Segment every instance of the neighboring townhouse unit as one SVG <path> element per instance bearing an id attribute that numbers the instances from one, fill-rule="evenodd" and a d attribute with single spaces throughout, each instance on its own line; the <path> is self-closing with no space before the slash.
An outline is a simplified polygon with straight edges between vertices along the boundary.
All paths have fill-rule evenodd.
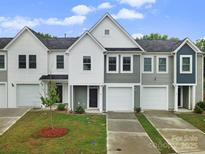
<path id="1" fill-rule="evenodd" d="M 81 106 L 88 111 L 97 111 L 101 112 L 114 111 L 134 111 L 134 107 L 140 107 L 144 110 L 148 109 L 161 110 L 172 110 L 176 111 L 180 108 L 193 109 L 196 102 L 203 100 L 203 53 L 187 38 L 181 41 L 163 40 L 135 40 L 113 19 L 111 15 L 106 14 L 89 30 L 84 32 L 80 37 L 74 38 L 44 38 L 33 30 L 27 27 L 23 28 L 14 38 L 0 38 L 0 108 L 8 108 L 28 106 L 37 107 L 41 106 L 40 96 L 44 96 L 47 91 L 47 83 L 51 80 L 55 82 L 57 86 L 57 91 L 60 98 L 59 103 L 68 103 L 69 108 L 74 111 L 77 106 Z"/>

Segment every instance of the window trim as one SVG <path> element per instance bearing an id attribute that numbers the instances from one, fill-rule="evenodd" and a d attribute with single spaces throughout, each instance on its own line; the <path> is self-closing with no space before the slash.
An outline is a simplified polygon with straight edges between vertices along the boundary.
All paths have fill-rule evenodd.
<path id="1" fill-rule="evenodd" d="M 27 59 L 27 55 L 25 54 L 18 54 L 18 69 L 27 69 L 28 62 Z M 19 66 L 20 62 L 20 56 L 25 56 L 25 68 L 20 68 L 20 64 Z"/>
<path id="2" fill-rule="evenodd" d="M 192 63 L 193 63 L 192 59 L 192 55 L 180 55 L 180 74 L 192 74 L 193 73 L 192 68 Z M 190 71 L 183 71 L 183 60 L 182 62 L 183 58 L 190 58 Z"/>
<path id="3" fill-rule="evenodd" d="M 110 36 L 110 29 L 104 29 L 104 36 Z M 106 34 L 106 31 L 109 31 L 109 34 Z"/>
<path id="4" fill-rule="evenodd" d="M 106 60 L 107 58 L 106 63 L 106 72 L 112 74 L 110 73 L 116 74 L 114 73 L 119 73 L 119 55 L 107 55 L 107 56 Z M 109 57 L 116 57 L 116 71 L 110 71 L 109 68 Z"/>
<path id="5" fill-rule="evenodd" d="M 123 73 L 133 73 L 133 55 L 129 55 L 128 54 L 124 55 L 121 55 L 121 61 L 120 68 L 121 66 L 120 72 Z M 130 61 L 131 59 L 130 64 L 130 71 L 124 71 L 123 68 L 123 58 L 126 57 L 130 57 Z"/>
<path id="6" fill-rule="evenodd" d="M 0 53 L 0 55 L 3 55 L 4 57 L 4 68 L 0 68 L 0 71 L 5 71 L 7 69 L 6 65 L 7 63 L 6 58 L 6 54 L 4 53 Z"/>
<path id="7" fill-rule="evenodd" d="M 157 73 L 160 74 L 165 74 L 169 72 L 168 67 L 169 69 L 168 65 L 169 67 L 169 61 L 168 56 L 157 56 L 157 67 L 156 65 L 157 69 Z M 159 70 L 159 59 L 161 58 L 166 58 L 166 71 L 164 72 Z"/>
<path id="8" fill-rule="evenodd" d="M 65 59 L 64 55 L 56 55 L 56 69 L 64 69 L 65 65 Z M 63 58 L 63 68 L 58 68 L 58 56 L 62 56 Z"/>
<path id="9" fill-rule="evenodd" d="M 82 64 L 82 70 L 86 72 L 92 71 L 92 56 L 83 56 L 82 58 L 82 62 L 83 66 Z M 90 57 L 90 70 L 84 70 L 84 57 Z M 86 64 L 88 64 L 87 62 Z"/>
<path id="10" fill-rule="evenodd" d="M 37 55 L 33 54 L 29 54 L 28 57 L 28 68 L 31 69 L 37 69 Z M 31 68 L 30 65 L 30 56 L 35 56 L 35 68 Z"/>
<path id="11" fill-rule="evenodd" d="M 153 63 L 154 57 L 152 56 L 144 56 L 143 59 L 143 71 L 141 71 L 145 74 L 150 74 L 154 72 L 154 61 Z M 151 71 L 144 71 L 144 59 L 146 58 L 151 58 L 151 63 L 152 67 L 151 65 Z"/>

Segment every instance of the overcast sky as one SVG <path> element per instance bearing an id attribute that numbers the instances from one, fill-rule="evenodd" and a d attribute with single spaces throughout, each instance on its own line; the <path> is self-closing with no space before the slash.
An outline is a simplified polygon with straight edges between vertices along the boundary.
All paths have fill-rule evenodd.
<path id="1" fill-rule="evenodd" d="M 106 0 L 34 0 L 0 0 L 0 37 L 13 37 L 22 27 L 27 26 L 37 31 L 48 33 L 52 35 L 62 37 L 65 33 L 69 36 L 78 36 L 85 30 L 90 28 L 104 13 L 109 12 L 132 36 L 139 36 L 151 33 L 157 33 L 166 34 L 172 37 L 178 37 L 181 39 L 188 37 L 195 41 L 196 39 L 205 37 L 205 0 Z"/>

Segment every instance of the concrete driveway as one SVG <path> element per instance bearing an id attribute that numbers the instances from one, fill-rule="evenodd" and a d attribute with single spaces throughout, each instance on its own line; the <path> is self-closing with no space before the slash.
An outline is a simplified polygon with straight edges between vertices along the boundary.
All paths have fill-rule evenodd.
<path id="1" fill-rule="evenodd" d="M 145 132 L 133 113 L 121 113 L 109 112 L 107 115 L 107 153 L 110 154 L 120 153 L 121 154 L 159 154 L 159 152 L 154 145 L 151 140 Z"/>
<path id="2" fill-rule="evenodd" d="M 163 137 L 172 147 L 177 153 L 189 153 L 191 154 L 196 153 L 205 153 L 205 134 L 201 131 L 182 119 L 176 116 L 173 112 L 161 111 L 146 111 L 144 114 L 148 119 L 160 133 Z"/>
<path id="3" fill-rule="evenodd" d="M 17 122 L 17 120 L 18 120 L 31 109 L 29 108 L 0 108 L 0 135 L 4 135 L 2 134 L 7 131 L 11 126 Z"/>

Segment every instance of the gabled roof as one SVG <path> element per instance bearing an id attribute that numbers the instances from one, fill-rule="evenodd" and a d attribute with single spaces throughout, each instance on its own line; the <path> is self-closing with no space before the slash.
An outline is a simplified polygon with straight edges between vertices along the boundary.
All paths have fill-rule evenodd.
<path id="1" fill-rule="evenodd" d="M 139 44 L 143 47 L 145 51 L 150 52 L 173 52 L 176 48 L 180 46 L 184 40 L 177 41 L 169 40 L 137 40 L 135 41 L 139 43 L 137 44 Z"/>
<path id="2" fill-rule="evenodd" d="M 134 40 L 134 39 L 120 24 L 108 13 L 106 13 L 95 25 L 90 28 L 89 32 L 91 33 L 107 16 L 122 32 L 133 42 L 133 43 L 143 51 L 145 50 Z"/>
<path id="3" fill-rule="evenodd" d="M 91 36 L 93 35 L 88 32 L 90 31 L 86 31 L 77 39 L 78 40 L 74 42 L 76 43 L 74 43 L 70 46 L 66 52 L 67 53 L 69 53 L 72 48 L 77 45 L 79 41 L 85 37 L 86 35 L 90 37 L 103 51 L 107 51 L 106 50 L 99 41 L 96 40 L 94 36 Z"/>
<path id="4" fill-rule="evenodd" d="M 0 49 L 2 49 L 14 38 L 0 38 Z"/>
<path id="5" fill-rule="evenodd" d="M 42 75 L 39 80 L 68 80 L 68 75 L 64 74 L 61 74 L 57 75 L 59 74 L 52 75 L 54 74 L 50 74 L 48 75 Z"/>
<path id="6" fill-rule="evenodd" d="M 141 49 L 139 48 L 104 48 L 108 51 L 141 51 Z"/>

